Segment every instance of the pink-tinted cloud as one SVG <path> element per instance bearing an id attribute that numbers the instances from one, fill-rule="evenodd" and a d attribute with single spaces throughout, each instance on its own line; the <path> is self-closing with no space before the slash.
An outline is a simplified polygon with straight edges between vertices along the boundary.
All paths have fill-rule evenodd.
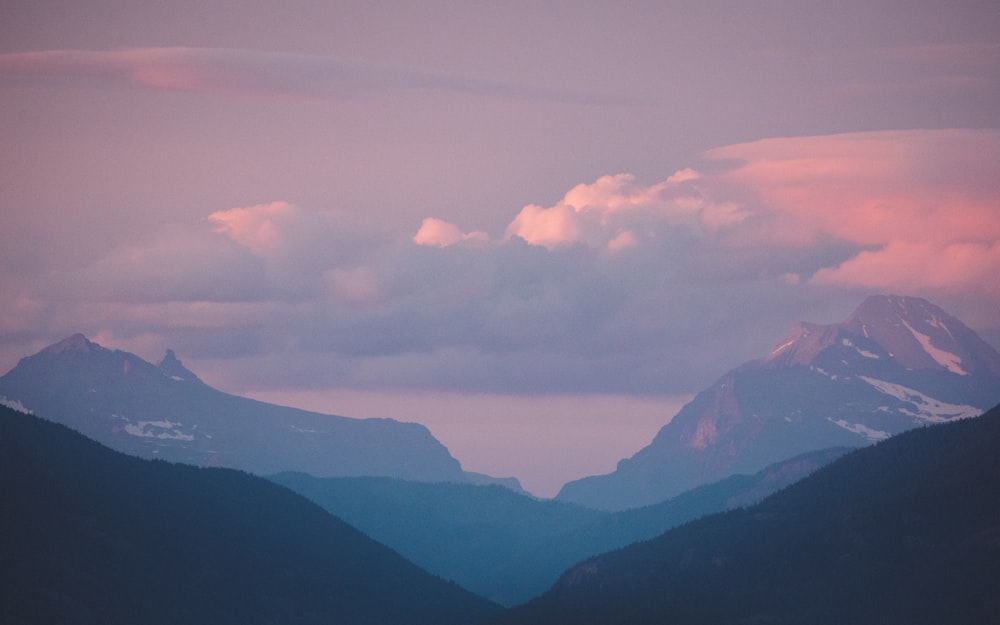
<path id="1" fill-rule="evenodd" d="M 342 97 L 388 90 L 431 90 L 509 98 L 585 104 L 633 104 L 629 99 L 604 94 L 516 84 L 322 56 L 222 48 L 174 47 L 148 47 L 110 50 L 53 50 L 0 54 L 0 74 L 58 77 L 85 78 L 100 82 L 125 83 L 149 88 L 219 94 L 276 94 L 318 97 Z"/>
<path id="2" fill-rule="evenodd" d="M 270 203 L 229 209 L 212 213 L 207 219 L 216 225 L 216 231 L 226 235 L 258 255 L 265 256 L 278 250 L 286 243 L 284 231 L 296 220 L 299 209 L 290 203 L 282 201 L 276 201 Z"/>
<path id="3" fill-rule="evenodd" d="M 419 245 L 439 247 L 446 247 L 462 242 L 487 243 L 490 237 L 485 232 L 475 231 L 468 233 L 463 232 L 454 224 L 435 218 L 425 218 L 418 231 L 413 237 L 413 241 Z"/>
<path id="4" fill-rule="evenodd" d="M 832 238 L 866 248 L 838 265 L 823 268 L 814 276 L 814 282 L 910 291 L 936 290 L 997 291 L 996 282 L 987 276 L 1000 274 L 1000 254 L 996 251 L 1000 235 L 1000 188 L 996 184 L 1000 154 L 1000 132 L 975 130 L 921 130 L 879 132 L 802 138 L 772 139 L 711 150 L 707 155 L 714 159 L 735 159 L 739 165 L 710 179 L 718 193 L 728 194 L 754 216 L 755 228 L 733 233 L 730 244 L 807 247 Z"/>
<path id="5" fill-rule="evenodd" d="M 908 130 L 770 139 L 709 150 L 710 174 L 684 169 L 661 182 L 643 186 L 630 174 L 611 175 L 573 188 L 554 207 L 525 206 L 508 227 L 507 234 L 550 249 L 577 243 L 615 251 L 655 241 L 657 232 L 686 226 L 701 239 L 701 249 L 721 258 L 761 250 L 777 259 L 787 249 L 800 258 L 833 243 L 855 249 L 846 257 L 818 260 L 803 275 L 793 266 L 771 268 L 791 283 L 811 278 L 813 283 L 912 292 L 953 291 L 997 295 L 997 281 L 988 277 L 1000 274 L 1000 187 L 995 183 L 1000 175 L 1000 130 Z"/>
<path id="6" fill-rule="evenodd" d="M 507 228 L 507 235 L 520 237 L 531 244 L 552 247 L 578 242 L 583 239 L 583 220 L 574 207 L 564 204 L 560 204 L 547 208 L 532 204 L 524 207 Z"/>
<path id="7" fill-rule="evenodd" d="M 732 218 L 717 213 L 718 208 L 699 194 L 695 186 L 700 176 L 693 169 L 682 169 L 658 184 L 644 185 L 631 174 L 606 175 L 589 184 L 580 184 L 569 190 L 557 204 L 547 208 L 532 204 L 524 207 L 507 228 L 507 237 L 516 236 L 531 244 L 552 248 L 578 243 L 597 248 L 616 250 L 635 245 L 639 237 L 650 234 L 657 224 L 663 222 L 697 222 L 700 218 L 706 225 L 715 226 L 730 222 Z"/>
<path id="8" fill-rule="evenodd" d="M 818 271 L 813 278 L 813 283 L 863 287 L 896 292 L 921 292 L 934 291 L 945 293 L 975 294 L 1000 301 L 1000 243 L 959 242 L 946 244 L 923 244 L 911 241 L 893 240 L 877 251 L 864 251 L 834 268 L 825 268 Z"/>

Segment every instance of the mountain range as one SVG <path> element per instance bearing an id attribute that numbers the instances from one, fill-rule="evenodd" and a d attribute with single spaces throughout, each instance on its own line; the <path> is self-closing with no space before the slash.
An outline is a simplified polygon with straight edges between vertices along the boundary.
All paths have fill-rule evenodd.
<path id="1" fill-rule="evenodd" d="M 299 471 L 318 476 L 388 476 L 420 481 L 495 482 L 519 490 L 520 486 L 514 478 L 500 480 L 463 471 L 459 463 L 425 426 L 388 419 L 359 419 L 323 414 L 261 402 L 224 393 L 205 384 L 169 350 L 158 366 L 126 351 L 107 349 L 78 333 L 23 359 L 0 379 L 0 402 L 60 422 L 111 448 L 137 456 L 204 466 L 237 468 L 259 474 Z"/>
<path id="2" fill-rule="evenodd" d="M 554 502 L 527 497 L 516 482 L 467 473 L 424 426 L 385 419 L 352 419 L 282 407 L 229 395 L 206 385 L 169 351 L 159 366 L 75 335 L 22 360 L 0 380 L 0 403 L 38 415 L 27 416 L 0 406 L 0 622 L 208 622 L 477 623 L 482 617 L 501 623 L 740 623 L 995 622 L 1000 614 L 1000 460 L 994 459 L 1000 432 L 999 410 L 971 419 L 1000 400 L 1000 355 L 955 318 L 923 299 L 882 295 L 868 299 L 842 324 L 800 324 L 770 354 L 731 371 L 685 406 L 649 445 L 609 474 L 568 483 Z M 57 422 L 130 456 L 120 455 L 44 419 Z M 513 605 L 538 598 L 503 615 L 498 604 Z"/>
<path id="3" fill-rule="evenodd" d="M 491 622 L 497 625 L 539 624 L 554 625 L 738 624 L 817 625 L 905 623 L 915 625 L 948 623 L 985 624 L 1000 622 L 1000 450 L 1000 409 L 999 405 L 978 418 L 917 428 L 847 455 L 754 506 L 702 518 L 647 541 L 582 562 L 568 570 L 548 592 L 531 602 L 500 615 Z"/>
<path id="4" fill-rule="evenodd" d="M 448 483 L 421 483 L 380 477 L 319 478 L 299 473 L 284 473 L 268 478 L 306 497 L 428 571 L 507 607 L 525 602 L 547 590 L 567 568 L 583 559 L 656 536 L 671 528 L 704 515 L 749 505 L 813 472 L 849 450 L 843 447 L 808 453 L 773 465 L 753 475 L 737 475 L 687 492 L 652 506 L 611 513 L 554 501 L 539 500 L 496 485 L 482 486 Z"/>
<path id="5" fill-rule="evenodd" d="M 267 480 L 230 469 L 202 468 L 141 459 L 115 452 L 65 427 L 0 405 L 0 622 L 34 624 L 269 624 L 424 625 L 472 623 L 500 611 L 500 607 L 424 571 L 307 500 Z"/>
<path id="6" fill-rule="evenodd" d="M 568 482 L 556 499 L 599 509 L 619 510 L 656 503 L 694 487 L 737 473 L 752 473 L 769 464 L 813 449 L 870 444 L 917 426 L 976 416 L 1000 401 L 1000 354 L 960 321 L 922 298 L 898 296 L 873 296 L 866 299 L 845 322 L 828 325 L 801 323 L 769 354 L 729 372 L 699 394 L 659 431 L 650 444 L 628 459 L 621 460 L 613 473 Z"/>

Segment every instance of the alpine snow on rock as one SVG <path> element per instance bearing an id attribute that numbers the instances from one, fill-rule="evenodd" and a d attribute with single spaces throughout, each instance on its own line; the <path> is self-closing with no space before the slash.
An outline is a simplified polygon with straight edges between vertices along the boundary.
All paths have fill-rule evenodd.
<path id="1" fill-rule="evenodd" d="M 358 419 L 323 414 L 261 402 L 224 393 L 205 384 L 169 351 L 158 366 L 126 351 L 107 349 L 78 333 L 23 359 L 0 379 L 0 403 L 67 425 L 106 446 L 132 455 L 197 465 L 235 468 L 259 474 L 299 471 L 318 476 L 387 476 L 419 481 L 489 481 L 483 476 L 466 474 L 451 453 L 423 425 L 387 419 Z"/>
<path id="2" fill-rule="evenodd" d="M 798 323 L 771 353 L 729 372 L 687 404 L 655 437 L 651 444 L 619 463 L 615 472 L 567 483 L 556 498 L 600 509 L 617 510 L 652 504 L 699 485 L 737 473 L 751 473 L 767 465 L 806 451 L 836 446 L 862 446 L 918 426 L 977 416 L 1000 400 L 1000 354 L 963 323 L 921 297 L 869 296 L 845 322 L 828 325 Z"/>

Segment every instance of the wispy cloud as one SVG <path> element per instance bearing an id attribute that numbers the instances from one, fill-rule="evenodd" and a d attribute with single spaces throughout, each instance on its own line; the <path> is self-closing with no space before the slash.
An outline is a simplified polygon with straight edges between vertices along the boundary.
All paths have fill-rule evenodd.
<path id="1" fill-rule="evenodd" d="M 326 56 L 223 48 L 162 47 L 107 50 L 54 50 L 1 54 L 0 74 L 90 79 L 96 82 L 125 84 L 157 89 L 229 95 L 283 95 L 342 98 L 389 91 L 439 91 L 483 96 L 592 105 L 619 105 L 640 103 L 635 98 L 595 91 L 582 91 L 548 86 L 520 84 Z"/>

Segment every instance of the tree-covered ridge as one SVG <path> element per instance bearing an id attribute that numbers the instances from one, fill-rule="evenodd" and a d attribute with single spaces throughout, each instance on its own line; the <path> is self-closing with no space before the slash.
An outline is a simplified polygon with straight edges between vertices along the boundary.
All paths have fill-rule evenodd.
<path id="1" fill-rule="evenodd" d="M 447 483 L 423 483 L 376 477 L 348 478 L 319 478 L 297 473 L 278 474 L 269 478 L 298 492 L 425 569 L 505 606 L 523 603 L 547 590 L 567 568 L 588 557 L 656 536 L 673 527 L 705 515 L 756 502 L 768 494 L 808 474 L 847 451 L 845 447 L 806 454 L 775 464 L 753 475 L 738 475 L 698 488 L 652 506 L 613 513 L 597 511 L 562 502 L 537 500 L 502 487 Z"/>
<path id="2" fill-rule="evenodd" d="M 978 418 L 912 430 L 869 448 L 857 450 L 751 508 L 739 509 L 694 521 L 652 540 L 583 562 L 570 570 L 542 597 L 497 619 L 501 623 L 593 624 L 712 623 L 1000 623 L 1000 470 L 1000 406 Z"/>
<path id="3" fill-rule="evenodd" d="M 499 607 L 431 575 L 301 497 L 280 486 L 239 471 L 191 467 L 129 457 L 107 449 L 62 426 L 0 406 L 0 621 L 7 623 L 228 623 L 461 624 L 498 612 Z"/>

